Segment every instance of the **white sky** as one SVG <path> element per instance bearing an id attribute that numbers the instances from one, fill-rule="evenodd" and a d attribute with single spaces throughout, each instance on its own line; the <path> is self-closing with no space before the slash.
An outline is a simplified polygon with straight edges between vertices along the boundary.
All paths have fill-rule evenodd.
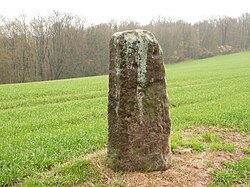
<path id="1" fill-rule="evenodd" d="M 30 0 L 0 0 L 0 15 L 11 18 L 16 17 L 24 13 L 30 18 L 37 15 L 42 15 L 42 16 L 50 14 L 53 10 L 64 12 L 72 13 L 86 18 L 87 24 L 97 24 L 103 22 L 107 22 L 113 19 L 118 21 L 132 19 L 142 24 L 147 24 L 151 20 L 160 16 L 168 18 L 179 19 L 194 23 L 194 22 L 220 15 L 220 16 L 225 15 L 232 17 L 237 17 L 243 13 L 250 12 L 250 0 L 176 0 L 101 0 Z"/>

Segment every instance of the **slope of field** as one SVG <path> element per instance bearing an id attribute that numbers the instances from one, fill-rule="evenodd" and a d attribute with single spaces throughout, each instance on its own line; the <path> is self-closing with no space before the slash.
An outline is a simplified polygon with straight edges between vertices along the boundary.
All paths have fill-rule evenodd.
<path id="1" fill-rule="evenodd" d="M 249 130 L 250 130 L 250 60 L 250 53 L 244 52 L 246 53 L 241 53 L 223 56 L 219 56 L 207 59 L 181 63 L 183 64 L 170 65 L 167 70 L 167 74 L 169 85 L 169 94 L 171 101 L 172 107 L 171 111 L 174 125 L 183 128 L 183 125 L 222 125 Z"/>
<path id="2" fill-rule="evenodd" d="M 8 186 L 21 181 L 37 172 L 47 171 L 56 164 L 65 162 L 75 157 L 83 156 L 105 146 L 107 141 L 107 112 L 108 76 L 95 77 L 43 82 L 6 85 L 0 85 L 0 186 Z M 183 128 L 201 126 L 223 126 L 235 128 L 245 131 L 250 131 L 250 52 L 240 53 L 200 60 L 186 62 L 167 66 L 168 89 L 171 105 L 171 115 L 173 123 L 173 135 L 172 146 L 178 146 L 176 143 L 179 137 L 177 132 Z"/>

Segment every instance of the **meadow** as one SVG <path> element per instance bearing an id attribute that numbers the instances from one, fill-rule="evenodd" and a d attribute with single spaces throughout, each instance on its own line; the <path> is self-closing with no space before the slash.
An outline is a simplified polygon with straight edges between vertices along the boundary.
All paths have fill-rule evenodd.
<path id="1" fill-rule="evenodd" d="M 40 184 L 35 179 L 37 174 L 49 171 L 56 166 L 84 156 L 106 146 L 107 140 L 107 114 L 108 76 L 92 77 L 29 83 L 0 85 L 0 186 L 9 186 L 14 185 L 29 186 L 29 184 Z M 180 147 L 180 132 L 186 128 L 215 126 L 221 128 L 226 127 L 236 129 L 243 132 L 250 132 L 250 51 L 228 55 L 167 65 L 167 74 L 168 90 L 171 106 L 171 116 L 173 125 L 172 142 L 172 148 Z M 70 179 L 64 178 L 66 186 L 85 181 L 76 176 L 79 171 L 74 171 Z M 78 167 L 82 170 L 90 165 L 78 162 Z M 50 180 L 55 182 L 47 185 L 57 186 L 56 177 L 51 176 Z M 244 165 L 250 164 L 250 160 L 245 160 Z M 35 181 L 35 183 L 25 181 Z"/>

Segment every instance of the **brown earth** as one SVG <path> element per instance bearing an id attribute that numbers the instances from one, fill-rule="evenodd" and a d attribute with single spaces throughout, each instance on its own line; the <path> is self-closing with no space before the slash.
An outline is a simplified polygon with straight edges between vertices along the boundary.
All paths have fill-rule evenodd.
<path id="1" fill-rule="evenodd" d="M 250 147 L 250 134 L 245 132 L 241 132 L 226 128 L 204 127 L 198 128 L 191 128 L 183 130 L 183 138 L 190 136 L 194 134 L 202 136 L 202 135 L 207 132 L 219 135 L 221 140 L 229 143 L 233 143 L 236 147 L 235 152 L 217 151 L 208 150 L 201 152 L 194 152 L 190 149 L 181 149 L 173 152 L 173 167 L 165 171 L 161 171 L 145 173 L 137 172 L 114 172 L 106 166 L 106 149 L 104 149 L 88 156 L 92 161 L 102 175 L 102 183 L 109 186 L 121 184 L 121 186 L 136 187 L 198 187 L 207 186 L 211 180 L 211 172 L 220 169 L 223 165 L 223 161 L 227 161 L 229 162 L 238 160 L 246 156 L 243 152 L 244 148 Z"/>

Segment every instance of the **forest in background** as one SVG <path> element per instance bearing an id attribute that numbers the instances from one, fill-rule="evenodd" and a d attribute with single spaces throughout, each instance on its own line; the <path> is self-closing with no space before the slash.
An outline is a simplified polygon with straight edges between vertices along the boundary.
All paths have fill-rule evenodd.
<path id="1" fill-rule="evenodd" d="M 173 20 L 160 17 L 151 21 L 148 25 L 142 25 L 132 20 L 121 22 L 109 21 L 111 22 L 90 26 L 85 26 L 85 19 L 68 13 L 55 12 L 47 17 L 37 16 L 28 22 L 24 15 L 14 19 L 10 19 L 0 16 L 0 83 L 15 83 L 35 81 L 53 80 L 67 78 L 90 76 L 108 74 L 109 58 L 109 41 L 113 32 L 138 28 L 149 30 L 155 35 L 163 49 L 165 63 L 174 63 L 189 59 L 195 59 L 204 58 L 221 54 L 226 54 L 250 49 L 250 13 L 244 13 L 239 18 L 223 17 L 216 17 L 193 24 L 180 20 Z"/>

